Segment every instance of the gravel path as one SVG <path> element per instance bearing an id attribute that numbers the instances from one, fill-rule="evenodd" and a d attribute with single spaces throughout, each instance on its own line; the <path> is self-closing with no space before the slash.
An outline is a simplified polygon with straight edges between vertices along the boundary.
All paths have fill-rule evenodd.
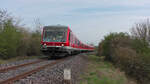
<path id="1" fill-rule="evenodd" d="M 14 70 L 11 70 L 7 72 L 4 72 L 0 73 L 0 81 L 2 81 L 15 76 L 20 74 L 34 69 L 38 67 L 52 62 L 52 60 L 47 61 L 49 60 L 47 60 L 39 63 L 38 63 L 27 66 L 18 68 Z"/>
<path id="2" fill-rule="evenodd" d="M 64 69 L 71 69 L 71 84 L 79 84 L 79 76 L 83 71 L 84 68 L 86 64 L 86 60 L 84 58 L 84 54 L 81 54 L 77 56 L 73 56 L 71 59 L 67 60 L 66 60 L 51 67 L 47 67 L 47 68 L 40 71 L 30 76 L 28 76 L 28 77 L 15 82 L 15 84 L 63 84 L 63 80 L 64 74 L 63 76 Z"/>

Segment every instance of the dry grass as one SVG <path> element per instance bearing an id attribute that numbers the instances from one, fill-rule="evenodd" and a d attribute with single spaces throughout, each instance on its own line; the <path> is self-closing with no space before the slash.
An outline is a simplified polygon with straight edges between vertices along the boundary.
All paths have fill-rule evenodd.
<path id="1" fill-rule="evenodd" d="M 87 71 L 82 75 L 81 76 L 82 79 L 80 84 L 137 84 L 134 81 L 130 80 L 126 77 L 124 72 L 122 72 L 118 69 L 115 68 L 111 63 L 103 61 L 100 60 L 102 59 L 93 55 L 91 55 L 87 58 L 89 58 L 88 66 L 86 67 L 89 68 L 85 70 Z"/>

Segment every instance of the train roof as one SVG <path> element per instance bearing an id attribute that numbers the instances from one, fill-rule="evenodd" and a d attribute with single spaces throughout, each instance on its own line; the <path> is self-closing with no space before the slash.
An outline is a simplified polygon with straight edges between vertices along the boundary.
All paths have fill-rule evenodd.
<path id="1" fill-rule="evenodd" d="M 64 29 L 68 28 L 68 26 L 56 25 L 52 26 L 44 26 L 44 29 L 55 28 L 60 28 Z"/>

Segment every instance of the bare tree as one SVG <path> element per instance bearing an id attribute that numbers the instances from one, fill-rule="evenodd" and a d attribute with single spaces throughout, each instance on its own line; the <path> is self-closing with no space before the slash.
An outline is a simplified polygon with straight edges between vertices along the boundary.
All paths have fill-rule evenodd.
<path id="1" fill-rule="evenodd" d="M 1 31 L 4 27 L 4 24 L 9 21 L 11 21 L 14 26 L 19 26 L 19 25 L 21 21 L 18 17 L 18 19 L 13 17 L 14 16 L 10 15 L 12 14 L 6 11 L 8 10 L 0 9 L 0 29 Z"/>
<path id="2" fill-rule="evenodd" d="M 41 19 L 37 18 L 35 20 L 34 18 L 34 23 L 36 31 L 37 32 L 41 32 L 43 25 L 40 20 Z"/>
<path id="3" fill-rule="evenodd" d="M 6 22 L 7 19 L 9 15 L 8 15 L 6 10 L 2 10 L 1 8 L 0 13 L 0 30 L 4 29 L 3 28 L 4 22 Z"/>
<path id="4" fill-rule="evenodd" d="M 133 28 L 132 26 L 131 33 L 133 36 L 134 37 L 135 37 L 142 40 L 146 41 L 150 43 L 150 23 L 148 18 L 145 22 L 140 23 L 136 24 Z"/>
<path id="5" fill-rule="evenodd" d="M 6 10 L 0 9 L 0 23 L 5 22 L 8 20 L 12 19 L 10 15 Z"/>

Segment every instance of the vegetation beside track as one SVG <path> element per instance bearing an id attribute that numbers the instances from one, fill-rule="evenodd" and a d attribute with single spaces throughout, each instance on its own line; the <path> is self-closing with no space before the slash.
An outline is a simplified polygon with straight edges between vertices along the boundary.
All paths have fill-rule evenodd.
<path id="1" fill-rule="evenodd" d="M 133 81 L 129 80 L 128 79 L 123 72 L 122 72 L 118 69 L 117 69 L 109 62 L 104 61 L 103 58 L 104 57 L 100 57 L 93 55 L 88 55 L 88 63 L 87 67 L 85 71 L 81 76 L 81 80 L 80 84 L 137 84 Z"/>
<path id="2" fill-rule="evenodd" d="M 98 52 L 98 56 L 105 56 L 105 60 L 106 60 L 112 63 L 117 67 L 124 71 L 129 76 L 135 79 L 135 81 L 136 79 L 138 84 L 150 84 L 150 22 L 149 20 L 135 25 L 131 30 L 131 34 L 120 32 L 122 33 L 111 33 L 105 36 L 104 38 L 105 39 L 100 42 Z"/>
<path id="3" fill-rule="evenodd" d="M 18 24 L 21 23 L 20 20 L 18 20 L 12 16 L 5 10 L 0 10 L 0 59 L 8 59 L 13 58 L 19 56 L 19 57 L 24 56 L 29 56 L 38 55 L 42 54 L 40 52 L 40 45 L 41 37 L 40 28 L 37 27 L 40 24 L 36 24 L 36 27 L 35 31 L 32 31 L 27 28 L 24 28 L 26 27 L 22 25 L 24 24 Z"/>

